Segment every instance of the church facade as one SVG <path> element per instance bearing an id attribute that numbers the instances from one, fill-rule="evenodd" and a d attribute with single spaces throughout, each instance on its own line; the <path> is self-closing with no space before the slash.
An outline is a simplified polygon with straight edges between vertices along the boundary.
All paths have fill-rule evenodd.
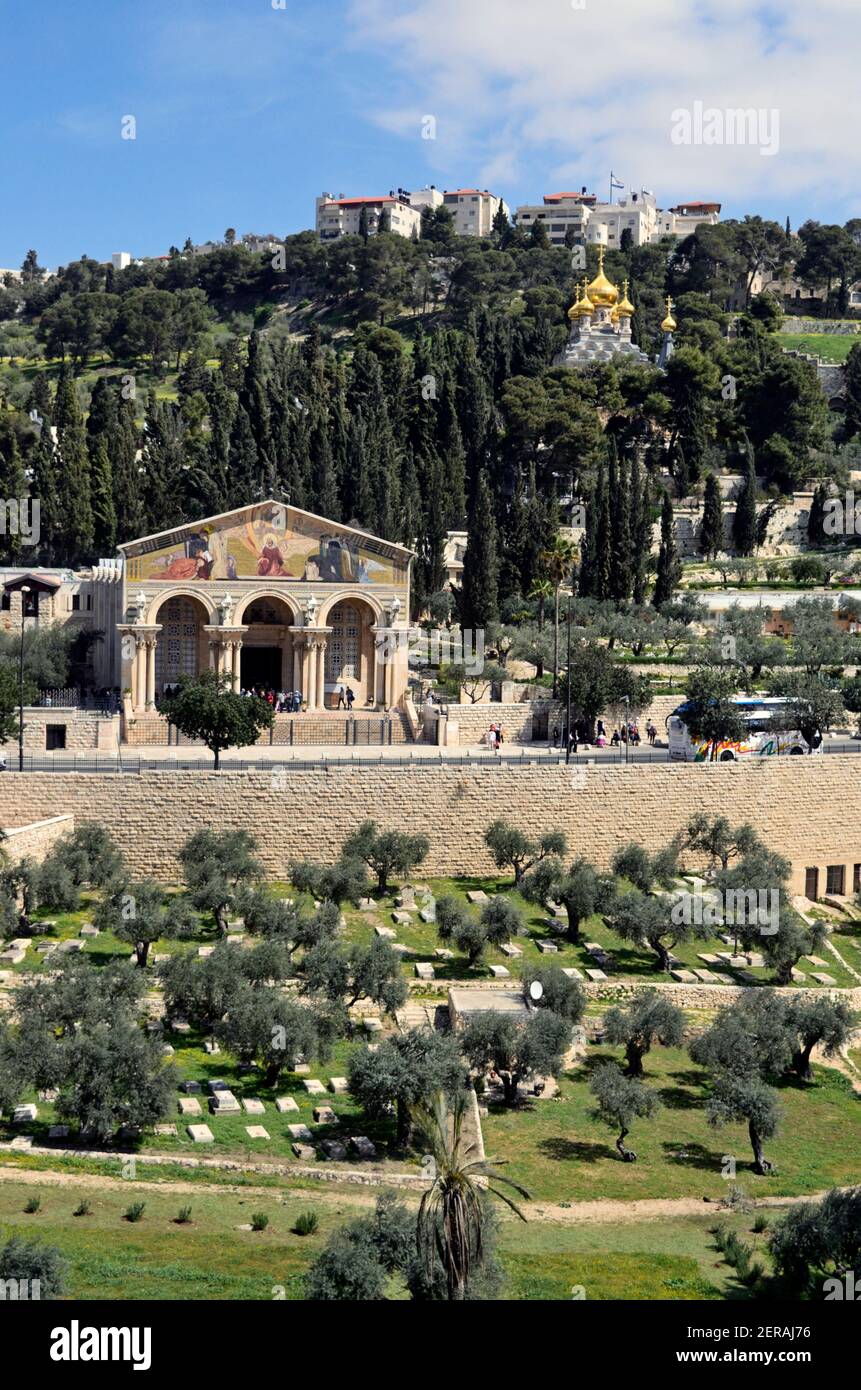
<path id="1" fill-rule="evenodd" d="M 119 690 L 127 720 L 156 713 L 162 696 L 180 680 L 210 670 L 220 672 L 235 688 L 301 693 L 303 709 L 315 712 L 337 705 L 337 686 L 353 689 L 355 712 L 397 709 L 407 689 L 411 552 L 405 547 L 270 499 L 120 545 L 118 555 L 83 571 L 3 570 L 5 620 L 10 630 L 67 620 L 102 634 L 91 655 L 94 685 Z"/>
<path id="2" fill-rule="evenodd" d="M 123 612 L 119 620 L 121 684 L 132 713 L 153 711 L 162 695 L 182 678 L 213 669 L 228 678 L 234 688 L 300 692 L 307 711 L 323 710 L 335 702 L 338 684 L 352 688 L 357 709 L 397 708 L 407 687 L 411 552 L 406 548 L 272 500 L 243 508 L 121 545 Z"/>

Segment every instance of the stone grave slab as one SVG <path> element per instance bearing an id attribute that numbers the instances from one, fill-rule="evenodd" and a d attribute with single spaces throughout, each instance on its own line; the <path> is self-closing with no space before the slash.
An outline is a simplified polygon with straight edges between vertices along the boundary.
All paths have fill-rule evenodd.
<path id="1" fill-rule="evenodd" d="M 416 963 L 414 968 L 416 977 L 424 981 L 433 981 L 435 978 L 435 971 L 433 965 L 427 962 Z"/>
<path id="2" fill-rule="evenodd" d="M 178 1110 L 181 1115 L 200 1115 L 202 1112 L 200 1101 L 193 1097 L 182 1097 L 178 1103 Z"/>
<path id="3" fill-rule="evenodd" d="M 291 1096 L 281 1097 L 276 1099 L 275 1103 L 278 1113 L 282 1113 L 299 1112 L 299 1107 L 295 1099 Z"/>
<path id="4" fill-rule="evenodd" d="M 208 1092 L 213 1095 L 220 1091 L 229 1091 L 229 1086 L 225 1081 L 220 1079 L 213 1079 L 206 1082 Z"/>
<path id="5" fill-rule="evenodd" d="M 349 1142 L 350 1147 L 357 1157 L 365 1159 L 373 1159 L 377 1157 L 375 1145 L 365 1136 L 353 1136 Z"/>
<path id="6" fill-rule="evenodd" d="M 434 957 L 444 962 L 453 960 L 455 957 L 455 953 L 445 948 L 434 948 Z"/>
<path id="7" fill-rule="evenodd" d="M 319 1124 L 334 1124 L 338 1122 L 338 1115 L 328 1106 L 319 1106 L 314 1108 L 313 1115 L 315 1122 Z"/>
<path id="8" fill-rule="evenodd" d="M 325 1094 L 325 1085 L 318 1079 L 305 1080 L 303 1084 L 307 1093 L 311 1095 L 316 1095 Z"/>
<path id="9" fill-rule="evenodd" d="M 349 1089 L 347 1077 L 330 1077 L 329 1086 L 330 1090 L 335 1094 L 347 1094 Z"/>
<path id="10" fill-rule="evenodd" d="M 331 1161 L 344 1161 L 347 1157 L 347 1149 L 343 1144 L 335 1140 L 326 1140 L 322 1142 L 321 1147 L 326 1158 Z"/>
<path id="11" fill-rule="evenodd" d="M 375 1017 L 367 1016 L 363 1019 L 363 1026 L 366 1032 L 374 1034 L 383 1031 L 383 1026 L 381 1020 Z"/>
<path id="12" fill-rule="evenodd" d="M 209 1055 L 219 1055 L 221 1051 L 220 1047 L 217 1041 L 211 1039 L 204 1042 L 204 1051 Z"/>
<path id="13" fill-rule="evenodd" d="M 48 1135 L 48 1139 L 63 1139 L 68 1138 L 70 1130 L 68 1125 L 62 1124 L 49 1126 Z"/>
<path id="14" fill-rule="evenodd" d="M 489 901 L 488 896 L 483 890 L 469 890 L 466 895 L 469 902 L 473 904 L 483 904 Z"/>
<path id="15" fill-rule="evenodd" d="M 358 905 L 359 910 L 363 912 L 375 912 L 377 908 L 377 902 L 371 898 L 360 898 Z"/>
<path id="16" fill-rule="evenodd" d="M 287 1125 L 288 1131 L 292 1139 L 296 1141 L 306 1141 L 313 1138 L 312 1132 L 306 1124 L 298 1122 Z"/>
<path id="17" fill-rule="evenodd" d="M 541 954 L 554 954 L 558 953 L 558 946 L 554 943 L 544 940 L 538 940 L 536 943 L 537 948 Z"/>
<path id="18" fill-rule="evenodd" d="M 432 924 L 436 922 L 436 906 L 423 906 L 419 913 L 420 919 L 427 924 Z"/>
<path id="19" fill-rule="evenodd" d="M 204 1124 L 187 1126 L 187 1132 L 194 1143 L 210 1143 L 214 1142 L 214 1135 L 208 1125 Z"/>
<path id="20" fill-rule="evenodd" d="M 25 958 L 26 952 L 23 950 L 16 950 L 8 949 L 0 953 L 0 960 L 11 965 L 16 965 L 21 963 Z"/>
<path id="21" fill-rule="evenodd" d="M 706 984 L 713 984 L 715 985 L 725 983 L 719 976 L 708 970 L 703 968 L 699 968 L 692 971 L 699 981 Z"/>
<path id="22" fill-rule="evenodd" d="M 235 1095 L 228 1090 L 218 1092 L 209 1098 L 209 1111 L 214 1115 L 241 1113 L 241 1107 Z"/>
<path id="23" fill-rule="evenodd" d="M 590 969 L 586 969 L 585 973 L 588 979 L 594 982 L 598 983 L 606 981 L 608 977 L 604 971 L 599 968 L 594 968 Z"/>
<path id="24" fill-rule="evenodd" d="M 837 985 L 836 979 L 829 974 L 824 972 L 811 972 L 811 977 L 819 983 L 825 986 L 832 987 Z"/>
<path id="25" fill-rule="evenodd" d="M 316 1152 L 313 1146 L 299 1142 L 294 1142 L 291 1147 L 295 1157 L 303 1161 L 312 1161 L 316 1160 Z"/>
<path id="26" fill-rule="evenodd" d="M 212 946 L 202 946 L 197 949 L 197 956 L 200 958 L 207 958 L 213 955 L 215 948 Z"/>
<path id="27" fill-rule="evenodd" d="M 397 934 L 394 929 L 380 925 L 379 925 L 374 928 L 376 936 L 386 940 L 394 940 Z"/>
<path id="28" fill-rule="evenodd" d="M 698 953 L 697 958 L 701 960 L 706 966 L 718 965 L 721 961 L 721 957 L 711 953 Z"/>
<path id="29" fill-rule="evenodd" d="M 201 1087 L 200 1082 L 195 1080 L 185 1080 L 180 1083 L 179 1089 L 188 1094 L 196 1094 L 200 1093 Z"/>
<path id="30" fill-rule="evenodd" d="M 31 1103 L 16 1106 L 13 1111 L 12 1116 L 12 1123 L 17 1124 L 28 1123 L 36 1120 L 38 1116 L 38 1110 L 36 1105 Z"/>
<path id="31" fill-rule="evenodd" d="M 506 979 L 511 978 L 509 970 L 505 967 L 500 965 L 492 965 L 489 967 L 492 977 L 499 979 Z"/>
<path id="32" fill-rule="evenodd" d="M 574 980 L 581 981 L 584 979 L 584 975 L 578 968 L 572 967 L 563 968 L 563 973 L 569 978 Z"/>
<path id="33" fill-rule="evenodd" d="M 827 962 L 820 957 L 815 955 L 808 955 L 803 958 L 809 962 L 809 963 L 818 967 L 826 967 Z"/>
<path id="34" fill-rule="evenodd" d="M 157 1124 L 154 1128 L 154 1133 L 160 1137 L 177 1137 L 177 1126 L 169 1123 L 164 1124 Z"/>
<path id="35" fill-rule="evenodd" d="M 265 1127 L 261 1125 L 246 1126 L 246 1133 L 251 1140 L 269 1140 L 270 1136 Z"/>
<path id="36" fill-rule="evenodd" d="M 265 1113 L 265 1106 L 263 1102 L 255 1098 L 243 1098 L 242 1103 L 243 1108 L 247 1114 L 256 1115 L 261 1115 Z"/>
<path id="37" fill-rule="evenodd" d="M 411 924 L 412 920 L 410 913 L 403 910 L 396 910 L 391 913 L 392 920 L 399 926 L 406 926 Z"/>
<path id="38" fill-rule="evenodd" d="M 671 971 L 672 978 L 678 982 L 686 984 L 693 984 L 697 983 L 697 976 L 693 971 L 685 968 L 678 968 Z"/>
<path id="39" fill-rule="evenodd" d="M 79 935 L 85 938 L 94 938 L 100 935 L 100 930 L 91 923 L 86 923 L 81 927 Z"/>
<path id="40" fill-rule="evenodd" d="M 11 1141 L 10 1148 L 16 1151 L 23 1151 L 33 1148 L 33 1136 L 27 1136 L 19 1136 Z"/>

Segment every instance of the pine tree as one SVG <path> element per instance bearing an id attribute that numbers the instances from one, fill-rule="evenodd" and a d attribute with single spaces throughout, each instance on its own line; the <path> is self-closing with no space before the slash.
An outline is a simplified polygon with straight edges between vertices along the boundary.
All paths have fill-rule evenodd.
<path id="1" fill-rule="evenodd" d="M 713 473 L 709 473 L 705 481 L 703 516 L 698 539 L 700 552 L 708 558 L 715 558 L 724 548 L 724 522 L 721 493 L 718 479 Z"/>
<path id="2" fill-rule="evenodd" d="M 94 549 L 97 556 L 111 557 L 115 551 L 117 539 L 117 520 L 114 501 L 112 468 L 106 440 L 104 434 L 97 439 L 90 461 L 94 534 Z"/>
<path id="3" fill-rule="evenodd" d="M 742 556 L 751 556 L 756 548 L 757 494 L 757 481 L 754 467 L 753 452 L 749 448 L 747 458 L 747 464 L 744 482 L 736 500 L 736 507 L 732 525 L 733 540 L 736 551 Z"/>
<path id="4" fill-rule="evenodd" d="M 464 561 L 460 599 L 460 616 L 462 629 L 485 630 L 498 619 L 498 596 L 497 581 L 498 571 L 497 538 L 491 495 L 486 476 L 483 470 L 478 476 L 469 518 L 468 540 Z"/>
<path id="5" fill-rule="evenodd" d="M 652 598 L 653 606 L 658 609 L 671 600 L 680 578 L 681 568 L 677 556 L 673 508 L 669 493 L 665 491 L 662 505 L 661 522 L 661 537 L 654 590 Z"/>

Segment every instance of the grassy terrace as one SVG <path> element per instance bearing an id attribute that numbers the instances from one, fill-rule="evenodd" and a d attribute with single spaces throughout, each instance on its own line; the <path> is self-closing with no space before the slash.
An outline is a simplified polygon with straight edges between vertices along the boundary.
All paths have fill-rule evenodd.
<path id="1" fill-rule="evenodd" d="M 336 1192 L 286 1191 L 267 1193 L 141 1191 L 116 1182 L 99 1187 L 71 1183 L 58 1187 L 13 1183 L 0 1184 L 0 1229 L 4 1235 L 37 1236 L 61 1247 L 70 1267 L 69 1297 L 78 1299 L 235 1300 L 300 1299 L 304 1273 L 336 1226 L 367 1210 L 362 1199 Z M 508 1300 L 570 1300 L 573 1286 L 583 1285 L 587 1299 L 680 1299 L 749 1297 L 714 1245 L 709 1229 L 717 1219 L 714 1211 L 672 1221 L 570 1226 L 535 1219 L 527 1225 L 505 1220 L 499 1232 L 498 1255 L 508 1277 L 502 1296 Z M 765 1234 L 752 1233 L 752 1216 L 722 1215 L 720 1219 L 754 1247 L 766 1265 Z M 320 1223 L 315 1234 L 301 1238 L 292 1229 L 300 1212 L 314 1210 Z M 132 1225 L 123 1215 L 132 1201 L 146 1201 L 143 1219 Z M 259 1210 L 270 1216 L 264 1232 L 241 1230 Z M 180 1224 L 175 1220 L 182 1206 L 192 1206 L 190 1224 Z M 40 1198 L 40 1211 L 27 1214 L 24 1209 L 30 1197 Z M 73 1215 L 83 1199 L 92 1205 L 89 1215 Z"/>

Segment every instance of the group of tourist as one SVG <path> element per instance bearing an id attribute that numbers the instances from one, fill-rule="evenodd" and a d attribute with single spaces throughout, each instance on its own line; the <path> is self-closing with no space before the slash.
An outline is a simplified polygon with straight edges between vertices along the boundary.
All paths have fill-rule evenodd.
<path id="1" fill-rule="evenodd" d="M 623 723 L 620 727 L 614 729 L 609 741 L 604 720 L 597 721 L 594 743 L 596 747 L 603 748 L 607 746 L 616 747 L 627 744 L 633 747 L 639 746 L 642 740 L 639 728 L 636 722 Z M 573 723 L 570 730 L 565 726 L 554 725 L 551 731 L 551 743 L 553 748 L 570 746 L 572 752 L 577 753 L 579 742 L 590 743 L 588 731 L 583 724 Z M 650 718 L 646 725 L 646 735 L 650 746 L 654 747 L 657 736 L 657 729 Z"/>
<path id="2" fill-rule="evenodd" d="M 255 697 L 264 701 L 277 713 L 300 713 L 302 706 L 302 692 L 298 690 L 277 692 L 268 687 L 240 688 L 240 695 L 249 698 Z"/>
<path id="3" fill-rule="evenodd" d="M 485 742 L 490 750 L 499 752 L 504 739 L 504 734 L 500 724 L 495 723 L 490 726 L 485 736 Z"/>

